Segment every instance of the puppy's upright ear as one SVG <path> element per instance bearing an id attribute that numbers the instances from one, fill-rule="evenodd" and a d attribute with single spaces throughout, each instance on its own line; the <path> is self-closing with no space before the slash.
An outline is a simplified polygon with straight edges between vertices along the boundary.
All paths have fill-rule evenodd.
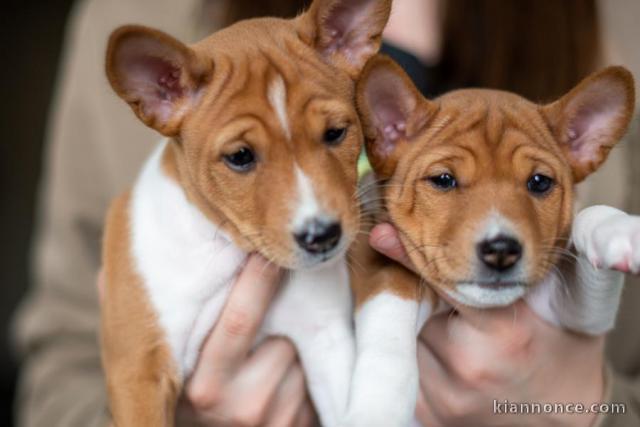
<path id="1" fill-rule="evenodd" d="M 368 62 L 357 85 L 357 104 L 363 127 L 368 158 L 377 175 L 382 178 L 389 178 L 393 173 L 399 160 L 409 147 L 413 139 L 426 128 L 437 109 L 435 104 L 425 99 L 399 65 L 385 55 L 378 55 Z"/>
<path id="2" fill-rule="evenodd" d="M 314 47 L 331 63 L 344 70 L 354 79 L 359 75 L 367 60 L 378 52 L 381 42 L 383 30 L 389 18 L 391 7 L 391 0 L 314 0 L 308 11 L 298 19 L 298 30 L 303 40 Z"/>
<path id="3" fill-rule="evenodd" d="M 635 106 L 634 80 L 630 72 L 622 67 L 609 67 L 586 78 L 567 94 L 557 101 L 542 108 L 542 112 L 561 147 L 572 169 L 574 182 L 580 182 L 599 167 L 606 159 L 609 152 L 627 130 Z"/>
<path id="4" fill-rule="evenodd" d="M 199 57 L 194 51 L 181 42 L 162 32 L 141 26 L 123 26 L 114 31 L 109 40 L 106 58 L 106 71 L 109 81 L 115 92 L 129 104 L 141 121 L 167 136 L 174 136 L 178 133 L 184 116 L 194 104 L 200 89 L 210 76 L 213 67 L 212 62 Z"/>

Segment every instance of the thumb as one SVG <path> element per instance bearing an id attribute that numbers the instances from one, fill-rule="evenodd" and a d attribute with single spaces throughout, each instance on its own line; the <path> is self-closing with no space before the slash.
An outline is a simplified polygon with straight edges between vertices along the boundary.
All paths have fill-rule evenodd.
<path id="1" fill-rule="evenodd" d="M 369 238 L 369 243 L 375 250 L 392 259 L 402 264 L 413 272 L 417 271 L 409 258 L 405 249 L 394 226 L 388 223 L 382 223 L 375 226 L 371 231 Z"/>

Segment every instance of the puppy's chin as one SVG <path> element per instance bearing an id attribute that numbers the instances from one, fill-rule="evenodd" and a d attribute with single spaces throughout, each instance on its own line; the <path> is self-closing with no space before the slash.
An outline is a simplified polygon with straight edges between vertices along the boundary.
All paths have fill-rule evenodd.
<path id="1" fill-rule="evenodd" d="M 339 260 L 343 259 L 349 246 L 350 245 L 342 241 L 335 249 L 321 254 L 314 254 L 314 255 L 301 251 L 297 254 L 295 261 L 291 266 L 287 267 L 292 270 L 305 270 L 312 271 L 321 269 L 336 264 Z"/>
<path id="2" fill-rule="evenodd" d="M 289 252 L 288 256 L 275 255 L 275 251 L 259 249 L 256 251 L 271 262 L 283 268 L 290 270 L 303 270 L 312 271 L 324 268 L 333 265 L 345 257 L 349 244 L 345 241 L 340 243 L 337 247 L 325 253 L 311 254 L 299 249 L 295 249 Z"/>
<path id="3" fill-rule="evenodd" d="M 489 308 L 504 307 L 514 303 L 525 295 L 527 291 L 527 287 L 525 283 L 518 282 L 504 283 L 469 283 L 463 282 L 455 284 L 453 288 L 444 289 L 444 292 L 452 299 L 458 303 L 477 308 Z"/>

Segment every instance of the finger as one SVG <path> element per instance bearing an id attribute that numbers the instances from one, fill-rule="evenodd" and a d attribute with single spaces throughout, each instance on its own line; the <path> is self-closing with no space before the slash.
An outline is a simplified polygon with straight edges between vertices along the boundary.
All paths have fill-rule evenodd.
<path id="1" fill-rule="evenodd" d="M 282 338 L 268 340 L 259 346 L 240 369 L 231 386 L 232 393 L 237 396 L 246 396 L 246 398 L 233 399 L 239 404 L 241 410 L 246 410 L 246 402 L 250 401 L 254 411 L 266 415 L 267 409 L 274 398 L 287 373 L 295 361 L 296 356 L 295 349 L 290 342 Z"/>
<path id="2" fill-rule="evenodd" d="M 217 424 L 221 420 L 227 420 L 233 425 L 264 425 L 274 396 L 286 373 L 295 360 L 295 352 L 292 345 L 284 339 L 270 339 L 259 346 L 225 387 L 222 399 L 210 408 L 201 409 L 200 418 Z M 198 386 L 206 388 L 206 384 L 202 382 Z M 207 381 L 203 376 L 198 381 Z M 210 384 L 215 387 L 216 380 Z"/>
<path id="3" fill-rule="evenodd" d="M 634 236 L 633 241 L 633 252 L 631 262 L 631 269 L 633 274 L 640 275 L 640 232 Z"/>
<path id="4" fill-rule="evenodd" d="M 371 231 L 369 239 L 369 243 L 374 249 L 388 257 L 402 264 L 413 271 L 415 271 L 413 264 L 410 260 L 404 247 L 399 238 L 397 230 L 391 224 L 383 223 L 375 226 Z"/>
<path id="5" fill-rule="evenodd" d="M 276 395 L 271 405 L 266 427 L 286 427 L 295 425 L 296 418 L 307 397 L 305 382 L 303 370 L 299 364 L 293 364 L 287 372 L 284 379 L 277 390 Z"/>
<path id="6" fill-rule="evenodd" d="M 251 423 L 257 419 L 264 420 L 267 408 L 278 386 L 289 368 L 295 360 L 295 351 L 290 343 L 284 339 L 270 339 L 260 345 L 238 370 L 231 375 L 225 372 L 213 371 L 202 368 L 196 370 L 187 385 L 188 404 L 193 405 L 192 399 L 197 402 L 192 409 L 197 412 L 199 418 L 213 422 L 217 422 L 222 419 Z"/>
<path id="7" fill-rule="evenodd" d="M 464 322 L 451 322 L 454 326 L 466 325 L 474 328 L 478 331 L 491 334 L 503 333 L 524 322 L 531 317 L 531 311 L 523 300 L 520 300 L 515 303 L 505 307 L 489 308 L 479 308 L 461 305 L 452 304 L 456 311 L 455 315 L 448 316 L 450 321 L 457 317 Z"/>
<path id="8" fill-rule="evenodd" d="M 431 415 L 428 408 L 424 395 L 421 388 L 419 388 L 417 401 L 416 405 L 415 416 L 421 426 L 431 426 Z"/>
<path id="9" fill-rule="evenodd" d="M 498 320 L 492 319 L 494 329 L 480 329 L 461 316 L 436 316 L 428 322 L 421 334 L 420 339 L 441 364 L 451 379 L 456 381 L 460 384 L 474 384 L 501 381 L 507 378 L 517 378 L 519 374 L 518 369 L 528 353 L 533 337 L 533 327 L 526 321 L 520 324 L 512 318 Z"/>
<path id="10" fill-rule="evenodd" d="M 245 356 L 254 344 L 255 336 L 263 320 L 272 299 L 279 285 L 282 272 L 280 268 L 258 255 L 252 255 L 247 262 L 232 288 L 226 302 L 219 319 L 204 347 L 201 357 L 215 362 L 218 367 L 236 366 L 243 361 Z"/>
<path id="11" fill-rule="evenodd" d="M 430 427 L 442 427 L 450 425 L 469 425 L 467 416 L 475 413 L 479 407 L 483 407 L 486 403 L 486 394 L 479 394 L 474 388 L 470 388 L 447 368 L 445 361 L 440 358 L 426 346 L 418 342 L 418 363 L 420 379 L 420 386 L 426 409 L 422 414 L 424 418 L 420 421 Z"/>
<path id="12" fill-rule="evenodd" d="M 307 398 L 298 412 L 294 426 L 299 427 L 317 427 L 321 425 L 316 414 L 315 409 L 310 399 Z"/>
<path id="13" fill-rule="evenodd" d="M 442 365 L 441 361 L 426 347 L 424 343 L 418 342 L 417 351 L 420 384 L 419 391 L 418 400 L 416 408 L 416 416 L 418 420 L 423 426 L 436 427 L 441 427 L 442 423 L 438 415 L 439 405 L 443 404 L 439 399 L 445 394 L 450 394 L 451 385 L 452 381 L 446 367 Z"/>
<path id="14" fill-rule="evenodd" d="M 461 358 L 470 352 L 464 351 L 468 348 L 473 347 L 475 352 L 479 352 L 481 348 L 487 347 L 483 343 L 479 333 L 474 324 L 468 322 L 466 318 L 460 315 L 448 315 L 444 314 L 435 316 L 430 319 L 421 332 L 419 339 L 450 374 L 454 374 L 457 370 L 457 366 Z M 485 356 L 477 354 L 478 358 Z"/>

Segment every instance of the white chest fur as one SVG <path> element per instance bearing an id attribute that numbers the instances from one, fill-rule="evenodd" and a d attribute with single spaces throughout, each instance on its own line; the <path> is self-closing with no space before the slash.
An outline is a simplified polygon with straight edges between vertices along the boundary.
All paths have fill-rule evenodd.
<path id="1" fill-rule="evenodd" d="M 227 290 L 246 254 L 237 248 L 225 234 L 215 226 L 187 200 L 183 191 L 176 182 L 168 178 L 161 170 L 161 156 L 166 144 L 162 143 L 148 160 L 134 188 L 131 209 L 133 252 L 137 268 L 147 288 L 149 295 L 174 356 L 183 374 L 188 374 L 193 368 L 200 345 L 225 300 Z"/>
<path id="2" fill-rule="evenodd" d="M 182 377 L 187 377 L 194 368 L 202 343 L 217 320 L 234 279 L 247 255 L 232 242 L 229 237 L 189 202 L 180 186 L 161 171 L 161 159 L 166 143 L 162 143 L 147 162 L 134 188 L 131 207 L 132 239 L 134 263 L 145 285 Z M 263 334 L 290 336 L 298 348 L 314 398 L 323 418 L 333 426 L 346 403 L 354 354 L 354 341 L 351 331 L 352 306 L 346 262 L 342 258 L 332 263 L 313 270 L 291 272 L 271 307 L 263 326 Z"/>

